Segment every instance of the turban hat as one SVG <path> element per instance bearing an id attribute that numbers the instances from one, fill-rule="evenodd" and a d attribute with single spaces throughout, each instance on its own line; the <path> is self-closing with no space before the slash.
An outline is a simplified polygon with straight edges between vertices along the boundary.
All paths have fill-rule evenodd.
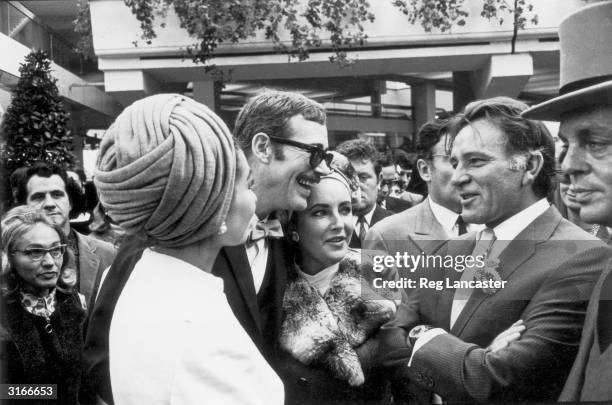
<path id="1" fill-rule="evenodd" d="M 216 233 L 227 215 L 233 194 L 236 166 L 236 152 L 233 138 L 228 128 L 218 116 L 205 106 L 187 97 L 176 94 L 160 94 L 137 101 L 123 111 L 107 131 L 101 143 L 95 174 L 95 184 L 99 192 L 101 202 L 110 217 L 129 233 L 144 235 L 152 244 L 170 247 L 184 246 L 206 238 Z"/>

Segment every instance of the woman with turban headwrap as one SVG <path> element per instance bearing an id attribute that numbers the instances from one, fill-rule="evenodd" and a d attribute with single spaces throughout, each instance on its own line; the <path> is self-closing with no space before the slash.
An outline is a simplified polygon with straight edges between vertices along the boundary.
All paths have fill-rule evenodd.
<path id="1" fill-rule="evenodd" d="M 109 341 L 110 377 L 114 402 L 118 404 L 170 404 L 181 403 L 256 404 L 282 403 L 284 387 L 235 318 L 223 293 L 222 281 L 210 274 L 216 256 L 221 246 L 241 244 L 246 240 L 254 214 L 256 198 L 247 186 L 248 168 L 243 152 L 236 149 L 231 134 L 223 122 L 205 106 L 181 95 L 161 94 L 138 101 L 124 110 L 107 132 L 101 144 L 95 179 L 101 202 L 109 216 L 130 234 L 139 236 L 147 246 L 131 271 L 116 302 L 110 323 Z M 112 268 L 107 277 L 112 277 L 122 270 Z"/>

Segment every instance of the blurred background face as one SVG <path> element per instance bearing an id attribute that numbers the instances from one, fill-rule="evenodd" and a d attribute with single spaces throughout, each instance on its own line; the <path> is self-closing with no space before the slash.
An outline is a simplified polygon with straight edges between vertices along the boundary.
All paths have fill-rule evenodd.
<path id="1" fill-rule="evenodd" d="M 398 176 L 395 170 L 395 166 L 385 166 L 381 168 L 379 188 L 379 192 L 378 196 L 380 201 L 384 200 L 389 195 L 396 197 L 396 195 L 392 195 L 392 189 L 394 185 L 396 189 L 400 188 L 397 186 L 398 180 Z"/>
<path id="2" fill-rule="evenodd" d="M 37 223 L 28 231 L 23 234 L 14 244 L 11 264 L 18 275 L 25 283 L 27 289 L 31 292 L 40 295 L 45 295 L 48 289 L 54 288 L 58 280 L 62 265 L 63 257 L 53 258 L 50 253 L 45 253 L 41 260 L 33 260 L 23 251 L 39 248 L 48 249 L 61 244 L 61 239 L 57 232 L 49 226 L 42 223 Z"/>
<path id="3" fill-rule="evenodd" d="M 372 210 L 377 201 L 378 191 L 378 177 L 375 172 L 374 165 L 371 160 L 356 160 L 357 159 L 350 161 L 355 170 L 359 179 L 359 186 L 361 190 L 361 196 L 355 203 L 353 206 L 353 212 L 356 214 L 365 214 Z"/>
<path id="4" fill-rule="evenodd" d="M 328 178 L 323 178 L 320 183 L 314 186 L 306 210 L 298 213 L 297 222 L 297 231 L 300 236 L 299 245 L 302 270 L 309 274 L 314 274 L 340 261 L 348 251 L 348 244 L 354 228 L 352 216 L 350 191 L 337 180 Z"/>
<path id="5" fill-rule="evenodd" d="M 398 184 L 400 188 L 402 191 L 406 189 L 412 175 L 412 170 L 403 168 L 401 166 L 397 165 L 396 166 L 396 171 L 398 175 L 399 182 Z"/>
<path id="6" fill-rule="evenodd" d="M 227 232 L 221 235 L 221 244 L 224 246 L 233 246 L 241 244 L 245 242 L 249 234 L 257 219 L 255 212 L 257 198 L 251 189 L 252 181 L 250 177 L 250 170 L 245 157 L 242 151 L 237 150 L 237 164 L 235 186 L 231 204 L 228 214 L 226 218 Z"/>

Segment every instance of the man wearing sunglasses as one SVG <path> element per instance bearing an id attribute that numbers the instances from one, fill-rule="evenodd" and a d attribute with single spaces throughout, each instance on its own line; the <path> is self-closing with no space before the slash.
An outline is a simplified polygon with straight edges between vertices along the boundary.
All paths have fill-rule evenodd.
<path id="1" fill-rule="evenodd" d="M 293 265 L 289 259 L 279 220 L 283 211 L 300 211 L 306 208 L 312 185 L 318 183 L 321 176 L 329 173 L 332 155 L 326 152 L 328 145 L 325 111 L 321 105 L 297 93 L 274 91 L 267 91 L 250 100 L 242 109 L 237 118 L 233 134 L 245 153 L 251 169 L 252 189 L 257 197 L 256 214 L 259 221 L 245 245 L 223 248 L 217 259 L 212 273 L 224 279 L 225 291 L 229 304 L 237 318 L 265 357 L 285 382 L 300 379 L 290 370 L 279 370 L 276 364 L 276 343 L 282 319 L 281 309 L 288 268 Z"/>
<path id="2" fill-rule="evenodd" d="M 84 295 L 90 308 L 93 303 L 103 270 L 110 266 L 116 254 L 115 248 L 110 244 L 82 234 L 73 229 L 69 221 L 69 215 L 73 206 L 72 201 L 76 196 L 72 195 L 76 188 L 70 186 L 71 181 L 64 170 L 53 164 L 39 163 L 31 167 L 24 168 L 24 175 L 19 177 L 15 185 L 15 191 L 17 203 L 39 208 L 48 218 L 51 222 L 59 226 L 66 235 L 68 242 L 68 247 L 74 255 L 78 279 L 78 291 Z"/>

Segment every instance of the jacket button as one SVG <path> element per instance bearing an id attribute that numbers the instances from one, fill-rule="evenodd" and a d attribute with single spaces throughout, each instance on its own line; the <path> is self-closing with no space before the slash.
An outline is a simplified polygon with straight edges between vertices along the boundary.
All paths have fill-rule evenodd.
<path id="1" fill-rule="evenodd" d="M 308 379 L 304 377 L 300 377 L 297 382 L 298 382 L 298 385 L 303 386 L 305 386 L 304 387 L 309 385 L 309 383 Z"/>

